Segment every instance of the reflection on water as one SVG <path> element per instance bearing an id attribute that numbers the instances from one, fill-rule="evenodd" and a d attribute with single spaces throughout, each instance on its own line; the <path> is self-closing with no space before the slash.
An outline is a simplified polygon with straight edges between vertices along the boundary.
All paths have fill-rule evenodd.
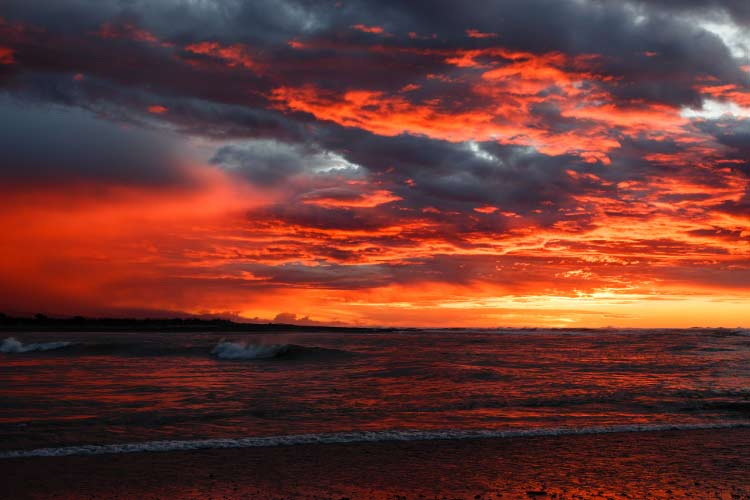
<path id="1" fill-rule="evenodd" d="M 750 421 L 750 332 L 739 330 L 692 330 L 486 331 L 457 331 L 265 335 L 168 333 L 55 333 L 13 335 L 24 345 L 54 342 L 72 342 L 60 349 L 0 353 L 0 447 L 5 450 L 95 443 L 99 444 L 167 439 L 193 439 L 360 431 L 573 428 L 637 424 L 704 424 Z"/>

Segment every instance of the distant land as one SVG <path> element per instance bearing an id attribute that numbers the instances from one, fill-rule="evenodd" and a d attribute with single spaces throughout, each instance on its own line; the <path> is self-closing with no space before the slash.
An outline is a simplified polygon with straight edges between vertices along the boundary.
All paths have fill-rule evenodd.
<path id="1" fill-rule="evenodd" d="M 90 318 L 79 316 L 60 318 L 38 314 L 31 317 L 15 317 L 0 313 L 0 331 L 94 331 L 98 332 L 135 331 L 194 332 L 198 331 L 235 332 L 286 332 L 290 331 L 305 332 L 314 331 L 347 332 L 381 332 L 394 331 L 394 328 L 380 328 L 286 324 L 282 323 L 242 323 L 224 319 L 186 318 Z"/>

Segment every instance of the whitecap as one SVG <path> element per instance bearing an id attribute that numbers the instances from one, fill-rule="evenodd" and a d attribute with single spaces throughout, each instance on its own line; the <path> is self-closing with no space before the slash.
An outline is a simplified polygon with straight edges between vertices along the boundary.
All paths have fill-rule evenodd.
<path id="1" fill-rule="evenodd" d="M 287 352 L 290 346 L 287 344 L 254 344 L 239 342 L 221 341 L 212 349 L 212 354 L 219 358 L 224 359 L 236 360 L 241 359 L 245 360 L 274 358 Z"/>

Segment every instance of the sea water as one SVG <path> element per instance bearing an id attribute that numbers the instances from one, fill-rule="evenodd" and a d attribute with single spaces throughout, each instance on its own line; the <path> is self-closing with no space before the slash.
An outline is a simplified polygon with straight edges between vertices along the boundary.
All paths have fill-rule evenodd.
<path id="1" fill-rule="evenodd" d="M 316 443 L 446 439 L 750 426 L 750 331 L 739 329 L 565 329 L 414 330 L 381 332 L 237 333 L 78 333 L 72 332 L 10 333 L 0 340 L 0 458 L 14 457 L 285 445 Z"/>

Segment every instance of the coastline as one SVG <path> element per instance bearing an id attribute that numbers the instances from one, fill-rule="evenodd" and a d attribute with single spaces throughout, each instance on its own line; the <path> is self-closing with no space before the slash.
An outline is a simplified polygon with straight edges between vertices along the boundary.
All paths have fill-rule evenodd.
<path id="1" fill-rule="evenodd" d="M 553 498 L 560 499 L 693 498 L 750 499 L 750 428 L 732 428 L 649 432 L 397 442 L 330 444 L 306 444 L 270 447 L 134 453 L 98 456 L 41 457 L 3 459 L 2 464 L 6 476 L 15 480 L 0 482 L 0 498 L 27 499 L 117 498 L 168 499 L 267 499 L 304 498 L 315 499 L 472 498 Z"/>

